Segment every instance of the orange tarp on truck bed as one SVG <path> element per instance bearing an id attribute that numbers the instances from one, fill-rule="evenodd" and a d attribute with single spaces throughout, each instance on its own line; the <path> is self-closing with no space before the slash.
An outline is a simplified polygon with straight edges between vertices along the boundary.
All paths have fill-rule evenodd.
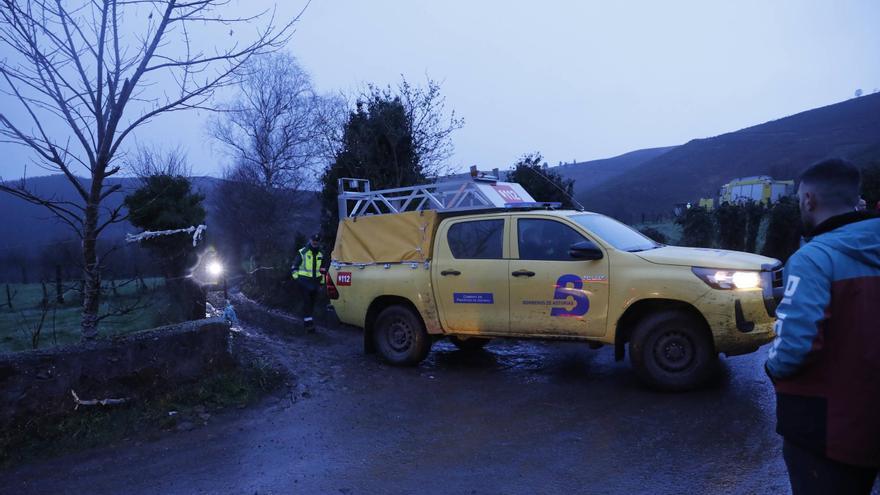
<path id="1" fill-rule="evenodd" d="M 347 218 L 340 222 L 337 233 L 336 242 L 332 255 L 333 260 L 348 263 L 386 263 L 415 261 L 420 262 L 430 259 L 432 255 L 433 238 L 439 219 L 437 214 L 433 209 L 403 213 Z"/>

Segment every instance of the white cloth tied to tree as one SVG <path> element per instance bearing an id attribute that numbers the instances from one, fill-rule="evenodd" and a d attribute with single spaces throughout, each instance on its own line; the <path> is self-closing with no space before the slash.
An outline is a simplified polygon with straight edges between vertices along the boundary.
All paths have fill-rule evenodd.
<path id="1" fill-rule="evenodd" d="M 193 234 L 193 247 L 195 247 L 201 239 L 207 227 L 203 224 L 197 226 L 193 226 L 186 228 L 158 231 L 145 231 L 139 234 L 126 234 L 126 242 L 132 243 L 167 235 L 171 235 L 183 233 Z"/>

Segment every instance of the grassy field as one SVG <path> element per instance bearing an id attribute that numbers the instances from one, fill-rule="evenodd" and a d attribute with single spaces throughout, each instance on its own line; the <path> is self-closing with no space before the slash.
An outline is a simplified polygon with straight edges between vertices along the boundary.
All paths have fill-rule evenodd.
<path id="1" fill-rule="evenodd" d="M 64 284 L 64 304 L 56 303 L 55 284 L 47 285 L 49 308 L 44 312 L 42 308 L 43 290 L 41 283 L 27 284 L 7 284 L 13 296 L 11 309 L 7 306 L 6 285 L 0 283 L 0 352 L 25 350 L 34 348 L 34 333 L 43 321 L 36 344 L 38 348 L 74 343 L 80 340 L 81 297 L 77 284 Z M 116 294 L 112 291 L 111 282 L 104 282 L 105 292 L 102 297 L 101 314 L 108 313 L 117 308 L 132 306 L 139 308 L 126 315 L 108 317 L 100 322 L 99 334 L 103 339 L 153 327 L 161 308 L 155 302 L 164 299 L 162 278 L 143 279 L 147 288 L 139 288 L 135 282 L 114 281 L 117 287 Z"/>

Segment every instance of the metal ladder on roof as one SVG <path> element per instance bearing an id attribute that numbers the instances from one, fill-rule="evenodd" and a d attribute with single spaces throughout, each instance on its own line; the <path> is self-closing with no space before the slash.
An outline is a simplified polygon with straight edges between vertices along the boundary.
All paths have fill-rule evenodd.
<path id="1" fill-rule="evenodd" d="M 338 202 L 340 219 L 351 217 L 400 213 L 410 211 L 433 210 L 447 212 L 495 208 L 501 206 L 486 193 L 482 186 L 492 186 L 498 181 L 493 177 L 478 177 L 470 179 L 443 181 L 431 184 L 378 190 L 371 190 L 370 180 L 349 178 L 338 179 Z"/>

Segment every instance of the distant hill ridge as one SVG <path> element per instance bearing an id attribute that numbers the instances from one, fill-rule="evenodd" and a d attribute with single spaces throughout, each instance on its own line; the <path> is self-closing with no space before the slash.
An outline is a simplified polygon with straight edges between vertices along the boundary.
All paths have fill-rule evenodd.
<path id="1" fill-rule="evenodd" d="M 627 162 L 628 154 L 613 158 L 553 168 L 565 176 L 581 180 L 587 175 L 585 185 L 576 183 L 576 197 L 590 210 L 608 214 L 628 222 L 637 221 L 643 213 L 649 214 L 668 213 L 676 203 L 714 195 L 721 186 L 732 178 L 757 175 L 769 175 L 779 179 L 795 179 L 808 165 L 829 157 L 844 157 L 861 164 L 880 159 L 880 94 L 871 94 L 710 138 L 696 139 L 680 146 L 635 152 L 655 152 L 656 156 L 637 155 Z M 605 168 L 615 168 L 615 171 L 599 171 Z M 638 157 L 648 157 L 639 162 Z"/>
<path id="2" fill-rule="evenodd" d="M 616 177 L 620 176 L 644 163 L 676 148 L 674 146 L 642 149 L 609 158 L 566 164 L 551 168 L 554 172 L 558 172 L 566 178 L 575 179 L 575 189 L 574 193 L 577 198 L 581 198 L 590 189 Z"/>
<path id="3" fill-rule="evenodd" d="M 0 258 L 7 251 L 17 250 L 23 247 L 31 247 L 33 251 L 39 251 L 45 246 L 61 240 L 73 239 L 76 235 L 69 227 L 62 223 L 43 207 L 31 204 L 9 194 L 0 192 L 0 210 L 3 220 L 0 224 Z M 55 175 L 27 178 L 27 187 L 42 196 L 79 203 L 82 202 L 65 176 Z M 126 194 L 139 187 L 139 178 L 109 178 L 106 183 L 110 185 L 118 184 L 122 186 L 120 192 L 110 195 L 102 204 L 102 211 L 106 208 L 114 208 L 122 203 Z M 120 239 L 127 233 L 135 232 L 135 228 L 127 222 L 110 225 L 102 235 L 103 239 L 111 240 Z M 219 179 L 208 177 L 192 177 L 193 187 L 210 198 Z M 87 188 L 90 180 L 81 179 Z M 208 207 L 209 220 L 212 213 L 209 202 Z M 18 181 L 7 181 L 12 184 Z"/>
<path id="4" fill-rule="evenodd" d="M 720 186 L 733 178 L 754 175 L 769 175 L 781 179 L 794 178 L 810 164 L 827 157 L 839 156 L 851 159 L 861 164 L 880 159 L 880 94 L 872 94 L 713 137 L 693 140 L 679 146 L 644 149 L 609 158 L 551 167 L 564 176 L 575 179 L 575 197 L 590 210 L 609 214 L 627 222 L 638 221 L 643 213 L 654 214 L 670 212 L 674 204 L 715 194 Z M 38 252 L 41 246 L 72 237 L 73 233 L 41 207 L 29 204 L 8 194 L 0 193 L 0 258 L 11 251 L 26 247 Z M 62 175 L 28 178 L 29 186 L 37 191 L 63 199 L 77 200 L 72 187 Z M 208 222 L 211 226 L 215 201 L 223 201 L 213 193 L 221 178 L 195 177 L 192 184 L 207 195 Z M 137 178 L 118 178 L 108 182 L 122 184 L 123 191 L 110 197 L 106 205 L 112 207 L 120 203 L 126 192 L 137 187 Z M 108 228 L 103 238 L 118 239 L 135 230 L 129 223 L 121 223 Z"/>

